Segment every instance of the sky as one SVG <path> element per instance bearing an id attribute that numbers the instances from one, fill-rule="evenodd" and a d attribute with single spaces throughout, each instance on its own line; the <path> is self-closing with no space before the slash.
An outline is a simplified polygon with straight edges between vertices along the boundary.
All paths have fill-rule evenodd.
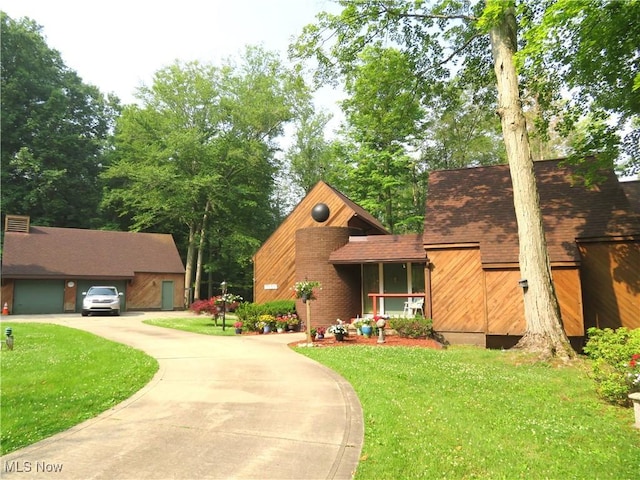
<path id="1" fill-rule="evenodd" d="M 197 60 L 204 63 L 217 63 L 229 57 L 239 57 L 246 45 L 261 45 L 267 50 L 279 52 L 285 61 L 287 47 L 291 40 L 298 35 L 306 24 L 313 23 L 317 12 L 332 9 L 332 0 L 158 0 L 154 1 L 138 0 L 2 0 L 0 8 L 15 20 L 27 16 L 43 27 L 43 34 L 49 47 L 59 51 L 65 64 L 77 72 L 84 82 L 98 87 L 104 94 L 113 93 L 124 103 L 134 103 L 134 91 L 142 84 L 151 85 L 155 72 L 177 60 L 186 61 Z M 316 97 L 317 107 L 336 113 L 336 93 L 324 89 Z"/>

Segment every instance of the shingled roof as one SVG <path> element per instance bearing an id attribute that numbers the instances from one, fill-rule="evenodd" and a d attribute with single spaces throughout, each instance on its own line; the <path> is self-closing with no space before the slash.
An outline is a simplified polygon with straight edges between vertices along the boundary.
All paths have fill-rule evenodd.
<path id="1" fill-rule="evenodd" d="M 387 235 L 357 236 L 351 237 L 346 245 L 332 252 L 329 258 L 330 263 L 337 264 L 391 263 L 415 262 L 426 262 L 426 256 L 422 242 L 422 234 L 409 234 L 407 235 Z"/>
<path id="2" fill-rule="evenodd" d="M 620 182 L 620 185 L 625 193 L 632 209 L 637 213 L 640 213 L 640 179 L 635 181 L 628 181 Z"/>
<path id="3" fill-rule="evenodd" d="M 82 278 L 124 279 L 133 278 L 136 272 L 155 273 L 184 273 L 184 267 L 172 237 L 168 234 L 106 231 L 50 227 L 36 227 L 32 226 L 28 233 L 5 232 L 2 263 L 2 273 L 5 278 Z"/>
<path id="4" fill-rule="evenodd" d="M 511 180 L 508 165 L 434 172 L 430 175 L 423 241 L 426 246 L 454 244 L 479 243 L 483 263 L 514 263 L 518 261 L 518 238 Z M 574 180 L 575 168 L 561 165 L 560 160 L 536 161 L 534 165 L 550 258 L 552 262 L 574 262 L 580 260 L 575 240 L 581 240 L 640 235 L 640 217 L 630 206 L 629 201 L 613 171 L 607 172 L 605 181 L 590 190 Z"/>

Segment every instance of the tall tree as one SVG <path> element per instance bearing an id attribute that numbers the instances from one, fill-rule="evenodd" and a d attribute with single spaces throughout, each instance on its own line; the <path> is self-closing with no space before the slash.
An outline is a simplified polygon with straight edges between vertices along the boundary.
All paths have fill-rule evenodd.
<path id="1" fill-rule="evenodd" d="M 419 150 L 427 171 L 507 163 L 500 131 L 500 124 L 495 114 L 495 108 L 488 108 L 485 101 L 477 99 L 470 89 L 462 87 L 455 78 L 450 84 L 445 86 L 439 95 L 426 105 L 427 121 L 424 130 L 423 144 Z"/>
<path id="2" fill-rule="evenodd" d="M 517 55 L 521 73 L 533 79 L 537 98 L 541 105 L 541 120 L 547 123 L 552 118 L 559 118 L 558 128 L 565 136 L 580 122 L 580 132 L 572 141 L 575 160 L 596 153 L 599 164 L 591 164 L 593 169 L 603 165 L 609 167 L 617 161 L 621 172 L 628 175 L 640 173 L 640 41 L 640 2 L 636 0 L 545 0 L 538 2 L 523 2 L 521 6 L 521 24 L 524 28 L 523 48 Z M 572 94 L 561 102 L 555 102 L 557 95 L 550 94 L 558 91 L 557 85 L 562 85 Z"/>
<path id="3" fill-rule="evenodd" d="M 282 134 L 284 124 L 292 119 L 297 104 L 309 100 L 308 91 L 298 75 L 285 69 L 275 54 L 251 46 L 237 65 L 230 60 L 220 67 L 193 62 L 185 64 L 177 63 L 156 73 L 153 85 L 141 88 L 137 94 L 142 106 L 128 106 L 117 124 L 114 163 L 104 175 L 110 184 L 104 197 L 104 204 L 120 215 L 131 216 L 133 229 L 149 229 L 168 224 L 183 224 L 186 228 L 184 235 L 187 242 L 185 285 L 194 289 L 194 298 L 200 298 L 201 273 L 205 267 L 209 271 L 237 260 L 246 263 L 248 245 L 255 247 L 272 229 L 276 215 L 270 203 L 275 169 L 276 138 Z M 227 273 L 218 271 L 216 277 L 228 280 Z"/>
<path id="4" fill-rule="evenodd" d="M 304 194 L 308 193 L 319 180 L 327 180 L 327 176 L 332 167 L 332 158 L 331 143 L 325 138 L 325 130 L 328 123 L 331 119 L 331 115 L 323 112 L 317 112 L 311 108 L 307 108 L 302 113 L 297 121 L 297 127 L 293 137 L 293 143 L 288 150 L 286 157 L 290 166 L 290 171 L 296 182 L 302 189 Z"/>
<path id="5" fill-rule="evenodd" d="M 2 103 L 1 110 L 2 210 L 7 213 L 30 215 L 35 224 L 91 228 L 102 224 L 97 215 L 100 196 L 99 172 L 106 162 L 103 153 L 118 107 L 116 99 L 106 100 L 96 87 L 84 84 L 75 72 L 66 67 L 59 53 L 47 46 L 41 27 L 29 19 L 14 20 L 0 11 L 2 34 L 0 40 L 0 55 Z"/>
<path id="6" fill-rule="evenodd" d="M 558 88 L 563 82 L 550 83 L 536 82 L 537 76 L 519 77 L 516 62 L 527 63 L 517 57 L 519 27 L 525 25 L 531 30 L 532 17 L 517 16 L 515 0 L 488 0 L 484 2 L 425 1 L 407 2 L 396 0 L 340 0 L 343 9 L 340 14 L 321 13 L 316 24 L 307 26 L 293 51 L 303 57 L 313 57 L 319 62 L 319 80 L 334 78 L 338 74 L 347 75 L 358 65 L 357 56 L 364 46 L 376 41 L 400 46 L 412 59 L 424 82 L 440 84 L 448 80 L 445 66 L 456 57 L 461 60 L 455 68 L 462 68 L 464 76 L 486 82 L 492 77 L 497 93 L 497 111 L 501 122 L 503 139 L 512 177 L 520 247 L 520 267 L 523 278 L 528 280 L 529 288 L 523 293 L 527 328 L 519 346 L 544 354 L 572 357 L 573 353 L 563 329 L 558 304 L 551 277 L 551 273 L 523 107 L 522 90 L 556 99 L 540 86 Z M 564 22 L 569 35 L 580 31 L 579 36 L 587 40 L 595 38 L 572 22 Z M 559 67 L 573 65 L 571 55 L 553 55 Z M 637 60 L 637 50 L 627 44 L 624 50 Z M 603 83 L 610 88 L 620 88 L 611 77 Z M 582 9 L 583 18 L 596 14 L 594 9 Z M 596 0 L 584 0 L 578 3 L 593 5 L 604 3 Z M 544 48 L 533 50 L 544 58 Z M 564 46 L 557 42 L 553 46 L 560 49 Z M 493 66 L 493 74 L 489 75 L 489 66 Z M 522 7 L 528 6 L 528 2 L 521 2 Z M 527 80 L 526 86 L 518 82 Z M 614 36 L 606 36 L 608 42 Z M 564 1 L 565 7 L 572 2 Z"/>
<path id="7" fill-rule="evenodd" d="M 416 87 L 420 84 L 414 73 L 415 67 L 409 57 L 396 49 L 370 45 L 363 49 L 356 59 L 356 64 L 346 75 L 345 89 L 349 97 L 341 103 L 347 121 L 346 138 L 354 145 L 355 157 L 350 159 L 354 164 L 350 179 L 349 193 L 354 200 L 380 219 L 391 232 L 398 233 L 405 231 L 404 219 L 417 217 L 425 205 L 415 205 L 415 163 L 406 150 L 417 150 L 418 139 L 422 133 L 422 121 L 424 114 L 420 101 L 425 89 Z"/>

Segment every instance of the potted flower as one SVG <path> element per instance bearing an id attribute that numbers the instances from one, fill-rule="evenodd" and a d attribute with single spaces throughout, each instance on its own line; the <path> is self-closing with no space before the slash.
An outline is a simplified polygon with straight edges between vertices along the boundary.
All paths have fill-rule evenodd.
<path id="1" fill-rule="evenodd" d="M 290 313 L 286 315 L 287 327 L 289 331 L 295 331 L 300 322 L 300 320 L 296 313 Z"/>
<path id="2" fill-rule="evenodd" d="M 351 324 L 356 328 L 357 334 L 358 335 L 362 335 L 361 326 L 362 328 L 363 323 L 363 319 L 359 318 L 358 318 Z"/>
<path id="3" fill-rule="evenodd" d="M 258 327 L 265 334 L 270 332 L 275 322 L 275 317 L 272 315 L 268 314 L 264 314 L 259 316 Z"/>
<path id="4" fill-rule="evenodd" d="M 333 325 L 329 327 L 328 332 L 334 334 L 336 340 L 339 341 L 343 341 L 345 336 L 349 335 L 348 334 L 347 328 L 344 326 L 340 320 L 337 320 L 340 322 L 336 325 Z"/>
<path id="5" fill-rule="evenodd" d="M 241 321 L 237 321 L 234 323 L 235 333 L 237 334 L 241 334 L 242 332 L 243 322 Z"/>
<path id="6" fill-rule="evenodd" d="M 312 334 L 312 335 L 316 340 L 320 340 L 324 339 L 324 337 L 326 329 L 323 327 L 318 327 L 311 330 Z"/>
<path id="7" fill-rule="evenodd" d="M 320 282 L 316 281 L 312 281 L 304 280 L 295 283 L 293 289 L 295 293 L 296 298 L 301 299 L 305 304 L 307 300 L 313 300 L 316 298 L 314 294 L 314 288 L 320 288 L 321 286 Z"/>
<path id="8" fill-rule="evenodd" d="M 232 312 L 236 309 L 239 304 L 243 299 L 241 296 L 230 293 L 225 293 L 214 298 L 215 303 L 220 306 L 228 312 Z"/>
<path id="9" fill-rule="evenodd" d="M 279 315 L 278 315 L 275 322 L 277 331 L 279 333 L 283 333 L 287 327 L 288 323 L 286 317 Z"/>
<path id="10" fill-rule="evenodd" d="M 362 321 L 361 330 L 363 335 L 369 338 L 371 337 L 373 330 L 373 328 L 371 324 L 372 320 L 368 318 L 363 318 Z"/>

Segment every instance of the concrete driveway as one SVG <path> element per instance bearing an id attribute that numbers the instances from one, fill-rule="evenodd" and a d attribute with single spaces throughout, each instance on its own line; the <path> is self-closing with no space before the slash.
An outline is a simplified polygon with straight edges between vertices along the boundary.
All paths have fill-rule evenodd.
<path id="1" fill-rule="evenodd" d="M 31 446 L 1 457 L 1 478 L 115 479 L 350 479 L 357 466 L 363 439 L 363 423 L 361 406 L 351 386 L 334 372 L 290 350 L 285 343 L 304 339 L 304 334 L 280 334 L 228 337 L 206 336 L 146 325 L 141 320 L 161 316 L 191 316 L 186 312 L 124 314 L 120 317 L 82 317 L 77 315 L 5 317 L 2 322 L 16 324 L 26 322 L 54 323 L 84 330 L 139 349 L 158 359 L 160 368 L 150 383 L 129 399 L 97 417 Z M 16 349 L 21 340 L 16 333 Z"/>

